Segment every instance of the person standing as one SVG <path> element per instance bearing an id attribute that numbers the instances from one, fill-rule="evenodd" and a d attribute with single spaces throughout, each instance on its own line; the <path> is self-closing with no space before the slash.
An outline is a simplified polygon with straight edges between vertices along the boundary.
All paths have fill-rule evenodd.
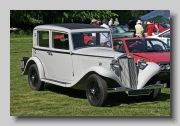
<path id="1" fill-rule="evenodd" d="M 147 32 L 146 27 L 147 27 L 147 23 L 148 22 L 144 21 L 142 26 L 143 26 L 144 31 L 143 32 L 144 36 L 147 36 Z"/>
<path id="2" fill-rule="evenodd" d="M 159 29 L 156 23 L 157 22 L 154 22 L 155 28 L 155 32 L 158 33 L 159 31 Z"/>
<path id="3" fill-rule="evenodd" d="M 97 20 L 96 19 L 92 19 L 90 24 L 95 25 L 97 25 Z"/>
<path id="4" fill-rule="evenodd" d="M 100 25 L 101 24 L 101 20 L 99 18 L 96 23 L 96 25 Z"/>
<path id="5" fill-rule="evenodd" d="M 108 33 L 100 33 L 100 41 L 101 45 L 105 42 L 107 42 L 109 38 L 108 35 Z M 103 24 L 102 23 L 101 27 L 108 28 L 110 27 L 107 25 L 107 22 L 109 22 L 105 19 L 104 18 L 102 22 Z"/>
<path id="6" fill-rule="evenodd" d="M 153 21 L 149 21 L 151 22 L 147 25 L 146 31 L 147 29 L 147 36 L 152 36 L 154 31 L 155 31 L 155 24 L 154 26 Z"/>
<path id="7" fill-rule="evenodd" d="M 110 18 L 109 22 L 108 23 L 109 26 L 112 26 L 113 24 L 113 18 Z"/>
<path id="8" fill-rule="evenodd" d="M 96 19 L 92 19 L 90 24 L 95 25 L 97 25 L 97 20 Z M 95 43 L 96 39 L 96 33 L 92 33 L 92 41 L 94 41 Z"/>
<path id="9" fill-rule="evenodd" d="M 138 20 L 136 25 L 135 26 L 136 35 L 135 33 L 136 37 L 142 37 L 143 32 L 144 30 L 142 26 L 142 22 L 139 20 Z"/>
<path id="10" fill-rule="evenodd" d="M 107 20 L 105 19 L 104 18 L 102 23 L 104 23 L 100 26 L 102 27 L 109 28 L 109 26 L 107 24 Z"/>
<path id="11" fill-rule="evenodd" d="M 118 18 L 115 18 L 114 25 L 117 26 L 120 24 Z"/>

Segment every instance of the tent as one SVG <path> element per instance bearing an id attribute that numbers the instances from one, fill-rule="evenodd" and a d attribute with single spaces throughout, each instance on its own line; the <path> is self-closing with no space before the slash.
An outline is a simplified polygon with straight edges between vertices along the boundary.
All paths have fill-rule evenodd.
<path id="1" fill-rule="evenodd" d="M 148 19 L 153 18 L 159 15 L 164 17 L 165 18 L 170 19 L 170 10 L 155 10 L 145 15 L 140 17 L 142 21 L 143 20 L 150 20 Z"/>
<path id="2" fill-rule="evenodd" d="M 159 23 L 170 24 L 170 20 L 166 18 L 165 18 L 162 16 L 158 15 L 158 16 L 148 19 L 148 21 L 152 21 L 151 20 L 155 22 L 155 23 Z"/>

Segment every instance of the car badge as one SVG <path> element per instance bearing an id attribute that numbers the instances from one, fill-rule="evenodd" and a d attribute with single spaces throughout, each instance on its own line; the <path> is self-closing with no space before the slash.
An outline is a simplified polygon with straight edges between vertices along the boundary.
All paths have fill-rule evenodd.
<path id="1" fill-rule="evenodd" d="M 103 64 L 100 62 L 99 65 L 100 66 Z"/>

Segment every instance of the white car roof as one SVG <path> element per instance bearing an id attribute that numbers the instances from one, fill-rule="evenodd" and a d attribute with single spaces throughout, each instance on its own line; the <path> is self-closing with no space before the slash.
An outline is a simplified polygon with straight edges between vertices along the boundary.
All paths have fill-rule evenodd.
<path id="1" fill-rule="evenodd" d="M 84 31 L 109 31 L 111 30 L 100 26 L 98 26 L 89 24 L 75 23 L 63 23 L 61 24 L 48 24 L 36 26 L 34 29 L 46 29 L 53 30 L 51 29 L 56 30 L 57 30 L 69 32 L 71 31 L 71 32 L 75 31 L 73 32 Z"/>

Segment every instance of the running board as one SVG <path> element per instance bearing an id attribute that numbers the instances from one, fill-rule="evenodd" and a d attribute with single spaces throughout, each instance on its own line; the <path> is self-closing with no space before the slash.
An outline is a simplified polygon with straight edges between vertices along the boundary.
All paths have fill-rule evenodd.
<path id="1" fill-rule="evenodd" d="M 59 81 L 51 79 L 41 78 L 41 81 L 48 83 L 49 83 L 60 86 L 65 87 L 66 87 L 66 84 L 71 84 L 71 83 Z"/>

